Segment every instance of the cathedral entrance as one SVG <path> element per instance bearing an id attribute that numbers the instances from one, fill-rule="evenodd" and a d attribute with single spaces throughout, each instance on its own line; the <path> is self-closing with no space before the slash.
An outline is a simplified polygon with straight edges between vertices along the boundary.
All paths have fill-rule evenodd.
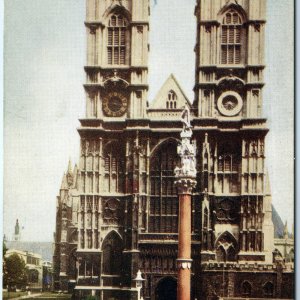
<path id="1" fill-rule="evenodd" d="M 177 298 L 177 281 L 172 277 L 165 277 L 158 282 L 155 292 L 155 299 L 158 300 L 176 300 Z"/>

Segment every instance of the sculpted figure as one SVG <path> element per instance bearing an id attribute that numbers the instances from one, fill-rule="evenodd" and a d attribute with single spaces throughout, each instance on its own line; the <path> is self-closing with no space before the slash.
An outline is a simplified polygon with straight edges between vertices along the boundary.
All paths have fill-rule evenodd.
<path id="1" fill-rule="evenodd" d="M 190 131 L 192 127 L 190 121 L 190 111 L 188 106 L 186 105 L 185 104 L 184 109 L 181 116 L 181 122 L 182 122 L 184 127 L 184 131 Z"/>

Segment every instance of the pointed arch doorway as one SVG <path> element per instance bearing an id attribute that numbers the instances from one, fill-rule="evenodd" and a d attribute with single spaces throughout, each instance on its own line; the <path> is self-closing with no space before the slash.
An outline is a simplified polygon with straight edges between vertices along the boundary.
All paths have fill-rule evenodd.
<path id="1" fill-rule="evenodd" d="M 163 277 L 158 283 L 156 287 L 155 294 L 155 300 L 177 300 L 177 282 L 175 278 L 171 277 Z"/>

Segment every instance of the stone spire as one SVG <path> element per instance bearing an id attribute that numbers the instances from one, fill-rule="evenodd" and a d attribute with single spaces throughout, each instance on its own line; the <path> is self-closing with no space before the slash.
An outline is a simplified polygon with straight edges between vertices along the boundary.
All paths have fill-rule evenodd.
<path id="1" fill-rule="evenodd" d="M 15 241 L 19 241 L 20 239 L 20 228 L 18 218 L 16 221 L 14 233 L 14 239 Z"/>
<path id="2" fill-rule="evenodd" d="M 16 220 L 15 231 L 15 235 L 19 235 L 20 232 L 18 231 L 20 230 L 19 225 L 18 219 Z"/>

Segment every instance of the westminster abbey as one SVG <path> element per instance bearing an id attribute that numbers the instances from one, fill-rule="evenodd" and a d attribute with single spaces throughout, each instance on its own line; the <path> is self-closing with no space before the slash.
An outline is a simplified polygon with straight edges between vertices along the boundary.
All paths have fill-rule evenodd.
<path id="1" fill-rule="evenodd" d="M 192 194 L 192 282 L 191 299 L 242 298 L 293 298 L 293 265 L 283 259 L 274 246 L 271 197 L 265 164 L 265 138 L 268 131 L 262 112 L 263 101 L 264 43 L 266 20 L 266 0 L 197 0 L 195 8 L 197 30 L 195 45 L 195 80 L 193 101 L 187 98 L 174 76 L 170 75 L 153 101 L 148 102 L 148 69 L 150 0 L 86 0 L 87 61 L 85 67 L 86 116 L 80 120 L 80 155 L 78 165 L 70 166 L 64 176 L 57 201 L 54 265 L 54 289 L 72 292 L 76 300 L 91 295 L 101 300 L 134 299 L 176 300 L 177 271 L 176 264 L 178 245 L 178 196 L 174 181 L 174 170 L 178 162 L 177 148 L 182 127 L 180 116 L 185 105 L 189 107 L 196 153 L 197 185 Z M 143 280 L 139 288 L 137 274 L 140 269 Z"/>

